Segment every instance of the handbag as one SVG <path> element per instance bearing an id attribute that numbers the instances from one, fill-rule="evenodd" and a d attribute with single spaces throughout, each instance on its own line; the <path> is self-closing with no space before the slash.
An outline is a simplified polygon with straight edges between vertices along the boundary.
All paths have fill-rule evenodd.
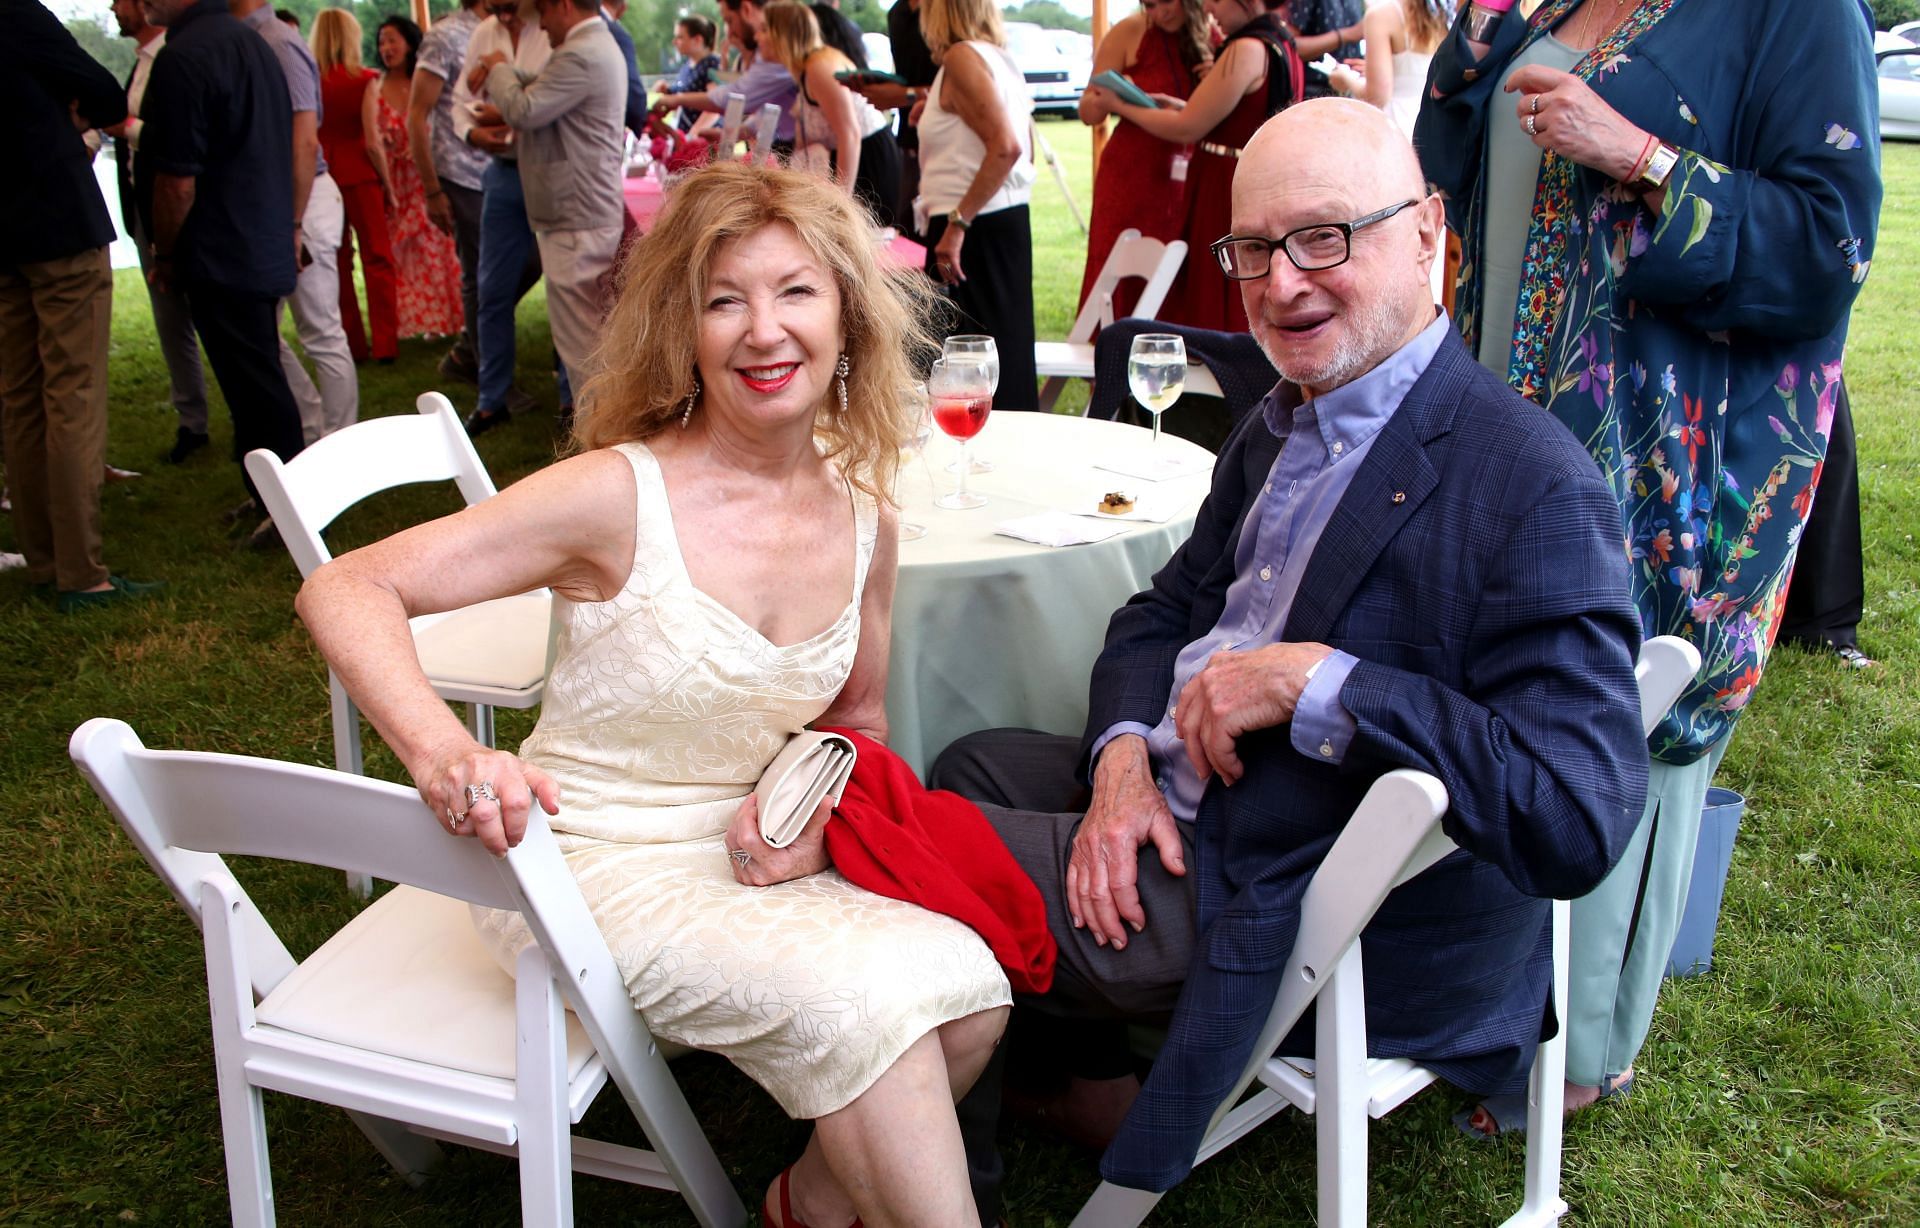
<path id="1" fill-rule="evenodd" d="M 785 848 L 798 838 L 823 798 L 830 797 L 837 805 L 853 770 L 857 754 L 851 741 L 842 735 L 805 730 L 793 736 L 764 772 L 754 790 L 761 836 L 770 847 Z"/>

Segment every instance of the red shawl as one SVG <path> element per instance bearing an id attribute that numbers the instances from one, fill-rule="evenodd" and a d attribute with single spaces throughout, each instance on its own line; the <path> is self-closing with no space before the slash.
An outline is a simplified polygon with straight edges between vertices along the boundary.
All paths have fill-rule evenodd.
<path id="1" fill-rule="evenodd" d="M 954 793 L 927 790 L 901 758 L 870 738 L 849 729 L 829 729 L 852 740 L 858 755 L 852 776 L 824 836 L 834 866 L 852 883 L 888 897 L 908 901 L 968 924 L 986 941 L 1017 992 L 1044 993 L 1051 985 L 1057 952 L 1039 891 L 977 806 Z"/>

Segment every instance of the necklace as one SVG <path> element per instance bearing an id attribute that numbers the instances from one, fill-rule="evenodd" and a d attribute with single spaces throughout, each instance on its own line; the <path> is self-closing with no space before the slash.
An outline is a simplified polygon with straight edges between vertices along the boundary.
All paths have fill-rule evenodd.
<path id="1" fill-rule="evenodd" d="M 1591 0 L 1585 0 L 1579 11 L 1581 29 L 1577 40 L 1563 40 L 1583 50 L 1590 49 L 1615 28 L 1640 5 L 1638 0 Z"/>

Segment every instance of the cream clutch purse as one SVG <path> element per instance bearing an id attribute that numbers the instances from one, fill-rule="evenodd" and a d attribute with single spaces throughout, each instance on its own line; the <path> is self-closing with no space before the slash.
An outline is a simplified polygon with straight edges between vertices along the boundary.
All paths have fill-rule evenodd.
<path id="1" fill-rule="evenodd" d="M 856 753 L 852 742 L 841 735 L 804 730 L 792 737 L 766 770 L 753 791 L 758 803 L 758 820 L 762 838 L 772 847 L 784 848 L 796 840 L 825 796 L 838 802 L 854 768 Z"/>

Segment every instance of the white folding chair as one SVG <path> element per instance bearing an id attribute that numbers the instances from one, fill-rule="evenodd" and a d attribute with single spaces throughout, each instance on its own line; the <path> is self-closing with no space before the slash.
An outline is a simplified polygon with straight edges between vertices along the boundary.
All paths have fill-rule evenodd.
<path id="1" fill-rule="evenodd" d="M 1143 279 L 1146 283 L 1130 315 L 1151 320 L 1156 316 L 1185 258 L 1188 246 L 1183 239 L 1165 243 L 1143 237 L 1137 229 L 1127 229 L 1117 238 L 1064 342 L 1040 341 L 1035 344 L 1036 371 L 1046 379 L 1041 395 L 1041 408 L 1050 412 L 1068 378 L 1092 379 L 1095 370 L 1093 340 L 1096 330 L 1114 323 L 1114 294 L 1119 282 L 1129 278 Z"/>
<path id="2" fill-rule="evenodd" d="M 572 1224 L 572 1170 L 680 1192 L 701 1225 L 736 1227 L 746 1212 L 643 1023 L 544 820 L 536 811 L 519 846 L 497 861 L 478 844 L 442 832 L 411 789 L 314 767 L 217 754 L 147 750 L 124 722 L 95 718 L 75 731 L 69 751 L 88 781 L 203 932 L 215 1060 L 233 1220 L 244 1227 L 274 1223 L 262 1091 L 271 1090 L 342 1106 L 402 1175 L 417 1183 L 441 1155 L 435 1138 L 518 1157 L 524 1224 Z M 370 905 L 304 961 L 296 962 L 221 859 L 227 854 L 310 862 L 403 883 Z M 521 912 L 535 938 L 509 978 L 487 955 L 461 901 Z M 572 1137 L 570 1132 L 609 1078 L 618 1087 L 655 1150 Z"/>
<path id="3" fill-rule="evenodd" d="M 719 142 L 715 148 L 715 157 L 724 159 L 733 157 L 744 119 L 745 100 L 740 94 L 733 94 L 729 98 L 724 110 Z"/>
<path id="4" fill-rule="evenodd" d="M 303 577 L 333 557 L 320 533 L 344 511 L 377 492 L 411 483 L 453 480 L 470 506 L 497 492 L 449 400 L 431 391 L 417 398 L 418 416 L 397 415 L 364 420 L 319 440 L 287 463 L 263 448 L 246 456 L 246 467 Z M 410 620 L 420 665 L 442 699 L 467 705 L 469 730 L 484 746 L 495 744 L 493 708 L 528 709 L 541 703 L 552 650 L 551 592 L 544 589 Z M 329 671 L 336 768 L 356 775 L 364 772 L 358 710 L 337 676 Z M 364 897 L 371 883 L 355 882 L 352 886 Z"/>
<path id="5" fill-rule="evenodd" d="M 773 150 L 773 140 L 782 111 L 778 105 L 770 103 L 762 107 L 757 116 L 752 146 L 752 156 L 770 166 L 776 164 L 778 159 Z"/>
<path id="6" fill-rule="evenodd" d="M 1303 899 L 1300 929 L 1276 998 L 1249 1065 L 1216 1113 L 1195 1160 L 1202 1163 L 1290 1105 L 1317 1118 L 1318 1222 L 1324 1228 L 1363 1228 L 1367 1223 L 1367 1121 L 1384 1116 L 1438 1077 L 1406 1059 L 1372 1059 L 1367 1054 L 1361 932 L 1392 889 L 1423 871 L 1456 849 L 1439 825 L 1448 803 L 1442 782 L 1429 774 L 1404 769 L 1387 773 L 1373 784 L 1314 876 Z M 1529 1085 L 1524 1203 L 1504 1227 L 1555 1224 L 1568 1208 L 1559 1195 L 1567 1006 L 1568 903 L 1552 902 L 1554 1010 L 1562 1025 L 1537 1051 Z M 1649 732 L 1695 674 L 1699 653 L 1684 640 L 1668 636 L 1646 641 L 1636 667 L 1644 732 Z M 1163 1196 L 1103 1182 L 1072 1222 L 1076 1228 L 1136 1228 Z M 1315 1060 L 1271 1056 L 1311 1003 L 1316 1003 Z M 1257 1081 L 1262 1087 L 1242 1103 L 1241 1096 Z"/>

